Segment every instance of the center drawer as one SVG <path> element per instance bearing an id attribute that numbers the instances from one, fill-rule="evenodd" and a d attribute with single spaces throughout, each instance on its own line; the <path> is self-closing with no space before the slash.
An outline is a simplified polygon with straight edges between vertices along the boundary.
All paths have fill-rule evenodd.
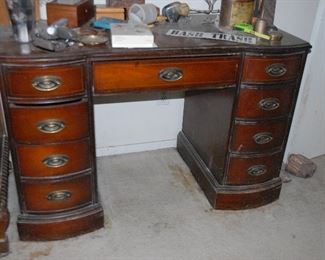
<path id="1" fill-rule="evenodd" d="M 38 144 L 45 142 L 59 142 L 79 139 L 87 137 L 89 134 L 89 125 L 88 104 L 88 100 L 82 100 L 78 102 L 64 104 L 45 106 L 19 106 L 11 104 L 10 107 L 10 115 L 12 123 L 12 132 L 16 141 L 21 143 Z"/>
<path id="2" fill-rule="evenodd" d="M 235 84 L 240 58 L 235 56 L 230 57 L 219 57 L 212 59 L 183 59 L 136 61 L 127 61 L 95 62 L 93 64 L 94 86 L 95 93 L 115 92 L 119 92 L 135 90 L 164 89 L 170 89 L 184 87 L 188 88 L 195 87 L 228 84 Z"/>

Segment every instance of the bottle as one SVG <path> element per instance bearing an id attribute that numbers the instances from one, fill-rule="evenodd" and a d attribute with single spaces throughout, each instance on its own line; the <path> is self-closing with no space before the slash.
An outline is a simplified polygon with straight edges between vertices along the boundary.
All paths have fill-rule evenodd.
<path id="1" fill-rule="evenodd" d="M 254 0 L 222 0 L 221 5 L 220 18 L 219 22 L 219 26 L 227 29 L 231 29 L 232 28 L 234 24 L 241 23 L 251 23 L 254 5 Z"/>
<path id="2" fill-rule="evenodd" d="M 6 0 L 7 6 L 9 13 L 11 21 L 13 31 L 15 38 L 18 42 L 25 43 L 29 43 L 32 39 L 32 34 L 34 27 L 34 9 L 32 0 Z"/>

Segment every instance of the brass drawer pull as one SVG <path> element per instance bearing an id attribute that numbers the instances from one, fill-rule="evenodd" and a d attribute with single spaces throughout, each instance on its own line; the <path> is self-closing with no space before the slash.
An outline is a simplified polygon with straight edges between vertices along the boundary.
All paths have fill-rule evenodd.
<path id="1" fill-rule="evenodd" d="M 253 140 L 254 138 L 255 143 L 261 145 L 266 144 L 272 141 L 273 139 L 273 137 L 271 133 L 269 132 L 260 132 L 262 133 L 258 133 L 253 136 Z"/>
<path id="2" fill-rule="evenodd" d="M 57 168 L 62 167 L 68 163 L 69 159 L 70 158 L 66 155 L 62 154 L 58 154 L 56 155 L 52 155 L 45 158 L 42 162 L 45 166 L 52 168 Z"/>
<path id="3" fill-rule="evenodd" d="M 33 80 L 32 85 L 36 90 L 40 91 L 44 91 L 44 92 L 48 91 L 52 91 L 58 88 L 61 84 L 61 78 L 56 76 L 39 76 L 41 77 L 37 77 Z"/>
<path id="4" fill-rule="evenodd" d="M 67 190 L 61 190 L 59 191 L 54 191 L 48 194 L 47 199 L 51 201 L 60 201 L 68 199 L 72 196 L 72 192 L 71 192 Z"/>
<path id="5" fill-rule="evenodd" d="M 286 74 L 287 70 L 286 65 L 284 64 L 274 63 L 276 64 L 272 64 L 267 67 L 266 68 L 265 70 L 268 75 L 274 77 L 280 77 Z"/>
<path id="6" fill-rule="evenodd" d="M 264 165 L 254 165 L 250 167 L 247 170 L 248 174 L 254 176 L 260 176 L 264 174 L 266 174 L 267 170 L 267 167 Z"/>
<path id="7" fill-rule="evenodd" d="M 267 111 L 272 111 L 278 109 L 280 106 L 280 100 L 276 98 L 267 98 L 260 100 L 259 105 L 260 109 Z"/>
<path id="8" fill-rule="evenodd" d="M 181 69 L 177 68 L 167 68 L 160 71 L 159 74 L 160 79 L 164 80 L 165 81 L 176 81 L 180 80 L 183 76 L 183 73 Z"/>
<path id="9" fill-rule="evenodd" d="M 39 123 L 37 127 L 39 131 L 44 132 L 42 133 L 52 134 L 57 133 L 61 131 L 65 128 L 65 125 L 63 121 L 55 119 L 51 119 L 49 120 L 43 121 Z"/>

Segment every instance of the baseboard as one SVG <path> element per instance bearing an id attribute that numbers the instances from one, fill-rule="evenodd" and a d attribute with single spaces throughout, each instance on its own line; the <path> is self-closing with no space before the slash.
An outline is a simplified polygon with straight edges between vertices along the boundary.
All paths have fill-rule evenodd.
<path id="1" fill-rule="evenodd" d="M 96 150 L 96 156 L 99 157 L 114 155 L 130 153 L 139 152 L 149 151 L 161 149 L 166 148 L 176 148 L 177 139 L 172 139 L 170 140 L 166 140 L 158 141 L 143 143 L 129 144 L 116 146 L 102 147 L 97 147 Z"/>

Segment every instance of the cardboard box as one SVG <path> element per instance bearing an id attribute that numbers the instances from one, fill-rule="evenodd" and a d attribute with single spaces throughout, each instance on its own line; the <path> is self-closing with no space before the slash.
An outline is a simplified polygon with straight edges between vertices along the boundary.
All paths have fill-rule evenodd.
<path id="1" fill-rule="evenodd" d="M 50 24 L 62 18 L 67 18 L 69 22 L 68 27 L 75 28 L 73 27 L 78 27 L 84 24 L 94 17 L 95 9 L 93 2 L 93 0 L 81 0 L 80 2 L 72 5 L 68 4 L 61 4 L 56 1 L 47 3 L 46 7 L 47 11 L 47 23 Z"/>
<path id="2" fill-rule="evenodd" d="M 109 7 L 105 5 L 97 5 L 96 8 L 96 19 L 98 19 L 102 17 L 106 17 L 118 19 L 125 20 L 125 8 L 121 7 Z"/>

